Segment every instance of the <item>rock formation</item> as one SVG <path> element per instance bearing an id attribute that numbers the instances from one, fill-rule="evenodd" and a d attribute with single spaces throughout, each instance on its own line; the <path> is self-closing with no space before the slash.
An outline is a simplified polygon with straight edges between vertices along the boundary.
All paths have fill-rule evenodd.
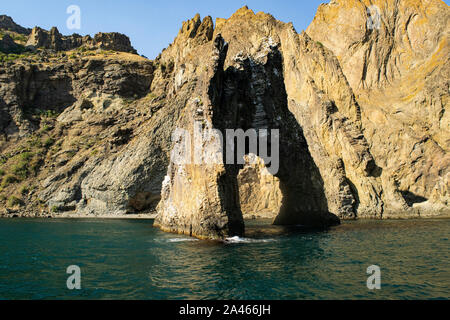
<path id="1" fill-rule="evenodd" d="M 297 33 L 292 24 L 283 23 L 266 13 L 255 13 L 245 6 L 228 19 L 217 19 L 215 26 L 210 16 L 201 20 L 199 15 L 184 23 L 174 42 L 153 61 L 135 55 L 128 38 L 117 34 L 99 34 L 93 39 L 79 36 L 63 37 L 55 28 L 49 31 L 34 28 L 28 44 L 44 49 L 31 57 L 7 63 L 0 71 L 0 112 L 2 193 L 10 215 L 57 215 L 69 212 L 85 215 L 115 215 L 147 212 L 157 209 L 155 225 L 164 230 L 204 238 L 219 238 L 245 234 L 244 217 L 259 216 L 272 217 L 275 224 L 302 224 L 322 227 L 339 223 L 339 219 L 449 216 L 449 140 L 448 101 L 449 91 L 448 30 L 449 7 L 439 0 L 333 1 L 320 7 L 316 17 L 306 32 Z M 247 148 L 244 162 L 228 164 L 225 150 L 238 158 L 237 148 L 227 144 L 220 149 L 217 136 L 211 135 L 200 141 L 204 156 L 218 161 L 203 163 L 174 161 L 188 149 L 180 149 L 176 128 L 195 136 L 199 125 L 202 130 L 213 129 L 225 136 L 228 129 L 254 129 L 261 134 L 268 130 L 267 141 L 273 146 L 274 129 L 279 131 L 279 170 L 271 174 L 269 160 Z M 67 57 L 62 51 L 78 48 L 113 50 L 107 54 L 96 52 Z M 14 194 L 20 201 L 4 196 Z"/>
<path id="2" fill-rule="evenodd" d="M 448 38 L 449 32 L 449 7 L 442 1 L 333 1 L 320 7 L 315 19 L 306 32 L 334 52 L 348 81 L 356 95 L 361 109 L 362 127 L 377 165 L 381 168 L 380 181 L 385 205 L 384 216 L 431 216 L 449 209 L 448 197 L 450 157 L 448 153 L 450 144 L 448 104 L 450 67 Z M 374 18 L 369 17 L 371 10 Z"/>
<path id="3" fill-rule="evenodd" d="M 33 28 L 26 45 L 28 47 L 50 49 L 57 51 L 67 51 L 82 47 L 83 47 L 87 50 L 99 49 L 116 51 L 121 52 L 137 53 L 135 49 L 131 46 L 131 43 L 128 37 L 119 33 L 99 33 L 95 35 L 93 40 L 90 36 L 85 36 L 83 37 L 77 34 L 74 34 L 70 36 L 65 36 L 61 35 L 57 28 L 53 27 L 50 31 L 47 31 L 38 27 Z"/>
<path id="4" fill-rule="evenodd" d="M 1 40 L 0 38 L 0 51 L 8 53 L 13 53 L 18 51 L 19 49 L 19 45 L 15 43 L 15 42 L 7 33 L 6 36 L 5 34 Z"/>
<path id="5" fill-rule="evenodd" d="M 108 50 L 122 52 L 127 52 L 137 54 L 137 52 L 131 45 L 129 38 L 125 35 L 115 32 L 113 33 L 99 33 L 94 36 L 92 43 L 87 43 L 88 47 L 90 45 L 97 48 L 104 50 Z"/>
<path id="6" fill-rule="evenodd" d="M 29 35 L 31 31 L 31 29 L 25 28 L 15 23 L 11 17 L 4 15 L 0 15 L 0 30 L 5 30 L 25 35 Z"/>
<path id="7" fill-rule="evenodd" d="M 257 218 L 263 218 L 274 219 L 280 211 L 282 202 L 282 193 L 280 189 L 280 179 L 271 174 L 265 165 L 265 162 L 260 158 L 249 155 L 245 157 L 245 164 L 242 170 L 240 170 L 238 178 L 240 205 L 244 218 L 248 219 Z"/>

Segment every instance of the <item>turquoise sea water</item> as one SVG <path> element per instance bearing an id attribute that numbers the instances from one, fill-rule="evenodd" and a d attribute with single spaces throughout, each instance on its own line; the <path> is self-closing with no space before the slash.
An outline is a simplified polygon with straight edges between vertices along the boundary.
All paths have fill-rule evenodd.
<path id="1" fill-rule="evenodd" d="M 152 220 L 42 220 L 0 219 L 0 299 L 450 299 L 449 240 L 450 220 L 374 221 L 344 222 L 341 226 L 325 231 L 310 231 L 295 227 L 287 228 L 270 226 L 265 222 L 247 221 L 247 238 L 233 239 L 228 243 L 198 241 L 185 237 L 164 233 L 152 227 Z M 66 286 L 66 267 L 77 264 L 81 269 L 81 290 L 69 291 Z M 381 290 L 371 291 L 366 288 L 367 268 L 370 264 L 381 267 Z"/>

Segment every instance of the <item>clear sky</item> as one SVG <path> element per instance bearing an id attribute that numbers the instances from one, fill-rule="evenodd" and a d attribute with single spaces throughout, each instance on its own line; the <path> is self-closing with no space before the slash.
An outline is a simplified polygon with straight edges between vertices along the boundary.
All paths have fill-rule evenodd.
<path id="1" fill-rule="evenodd" d="M 134 47 L 142 54 L 150 58 L 154 58 L 173 41 L 179 30 L 183 21 L 193 18 L 199 12 L 202 18 L 210 14 L 214 20 L 218 17 L 227 18 L 242 6 L 246 5 L 255 12 L 262 11 L 270 13 L 280 20 L 287 22 L 293 22 L 298 32 L 307 28 L 313 18 L 318 6 L 327 0 L 248 0 L 244 1 L 234 0 L 215 1 L 211 0 L 193 0 L 189 1 L 177 0 L 80 0 L 14 0 L 8 1 L 2 0 L 0 6 L 0 14 L 5 14 L 10 16 L 20 25 L 31 28 L 37 25 L 47 30 L 55 25 L 62 34 L 71 34 L 75 32 L 84 35 L 88 34 L 93 35 L 98 32 L 120 32 L 129 36 Z M 81 10 L 81 30 L 69 30 L 65 24 L 69 16 L 66 11 L 70 5 L 78 5 Z"/>
<path id="2" fill-rule="evenodd" d="M 295 27 L 298 32 L 306 29 L 313 19 L 318 6 L 327 0 L 230 0 L 217 1 L 211 0 L 127 0 L 12 0 L 8 1 L 2 0 L 0 6 L 0 14 L 5 14 L 10 16 L 19 24 L 25 27 L 39 26 L 46 29 L 56 26 L 62 34 L 71 34 L 75 32 L 84 35 L 88 34 L 93 35 L 98 32 L 120 32 L 129 36 L 133 45 L 139 53 L 153 59 L 166 47 L 173 41 L 181 26 L 182 21 L 190 19 L 198 13 L 203 17 L 211 15 L 215 21 L 216 17 L 227 18 L 242 6 L 247 5 L 255 12 L 262 11 L 270 13 L 278 19 L 285 22 L 293 22 Z M 66 11 L 70 5 L 78 5 L 81 10 L 81 30 L 69 30 L 65 24 L 69 16 Z"/>

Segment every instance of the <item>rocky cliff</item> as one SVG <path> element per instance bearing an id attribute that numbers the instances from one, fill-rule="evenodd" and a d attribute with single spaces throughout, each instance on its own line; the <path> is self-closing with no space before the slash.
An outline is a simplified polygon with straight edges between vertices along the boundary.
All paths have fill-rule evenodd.
<path id="1" fill-rule="evenodd" d="M 70 36 L 63 36 L 55 26 L 49 32 L 38 27 L 33 28 L 26 44 L 27 48 L 35 49 L 38 48 L 51 49 L 57 51 L 67 51 L 82 47 L 85 50 L 101 49 L 102 50 L 109 50 L 121 52 L 138 53 L 131 45 L 131 43 L 128 37 L 119 33 L 98 33 L 92 39 L 89 35 L 83 37 L 77 34 L 74 34 Z"/>
<path id="2" fill-rule="evenodd" d="M 362 128 L 376 162 L 381 169 L 379 178 L 385 203 L 384 216 L 418 216 L 433 215 L 441 211 L 448 211 L 449 165 L 449 115 L 447 110 L 449 91 L 449 7 L 442 1 L 428 1 L 333 1 L 320 7 L 316 16 L 307 33 L 332 51 L 336 56 L 361 108 Z"/>
<path id="3" fill-rule="evenodd" d="M 5 30 L 17 33 L 19 34 L 28 35 L 31 33 L 31 29 L 25 28 L 21 26 L 14 22 L 14 21 L 11 17 L 4 15 L 0 15 L 0 30 Z"/>
<path id="4" fill-rule="evenodd" d="M 245 233 L 243 217 L 260 216 L 271 217 L 276 224 L 298 224 L 325 226 L 339 223 L 339 219 L 445 216 L 450 214 L 448 202 L 449 147 L 448 97 L 449 93 L 448 32 L 449 8 L 441 0 L 356 1 L 333 1 L 320 7 L 314 20 L 306 32 L 297 33 L 292 24 L 283 23 L 266 13 L 255 13 L 245 6 L 228 19 L 194 18 L 184 23 L 173 43 L 152 61 L 136 56 L 128 39 L 116 34 L 100 34 L 93 39 L 76 36 L 64 37 L 56 30 L 33 29 L 26 43 L 40 49 L 16 60 L 4 62 L 0 71 L 1 191 L 6 215 L 62 215 L 66 212 L 81 215 L 116 215 L 149 212 L 157 209 L 158 215 L 155 224 L 164 230 L 205 238 L 220 238 Z M 229 165 L 222 161 L 204 164 L 175 162 L 174 158 L 185 151 L 177 148 L 176 128 L 194 134 L 198 123 L 203 130 L 214 129 L 225 135 L 227 129 L 279 130 L 279 170 L 272 175 L 264 157 L 255 157 L 249 149 L 242 164 Z M 224 159 L 213 136 L 200 142 L 209 155 Z"/>

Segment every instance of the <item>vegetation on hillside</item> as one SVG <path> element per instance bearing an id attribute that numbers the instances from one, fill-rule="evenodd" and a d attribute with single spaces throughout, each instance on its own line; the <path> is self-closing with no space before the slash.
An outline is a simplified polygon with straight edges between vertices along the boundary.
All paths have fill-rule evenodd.
<path id="1" fill-rule="evenodd" d="M 51 129 L 55 120 L 54 112 L 49 111 L 45 112 L 41 112 L 36 116 L 40 118 L 41 128 L 25 139 L 12 150 L 8 150 L 10 153 L 3 154 L 0 160 L 0 202 L 6 201 L 6 207 L 15 207 L 23 205 L 25 199 L 34 188 L 30 183 L 33 177 L 37 176 L 45 159 L 55 143 L 55 139 L 52 136 Z"/>

